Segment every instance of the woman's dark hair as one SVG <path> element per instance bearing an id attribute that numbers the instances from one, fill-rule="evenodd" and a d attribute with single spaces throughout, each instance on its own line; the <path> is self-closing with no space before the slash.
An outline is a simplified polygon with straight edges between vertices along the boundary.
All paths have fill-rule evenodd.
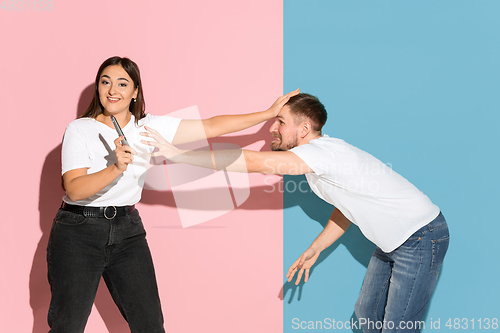
<path id="1" fill-rule="evenodd" d="M 133 81 L 134 85 L 134 89 L 138 87 L 138 94 L 135 102 L 132 100 L 129 107 L 129 111 L 135 116 L 136 122 L 145 117 L 145 104 L 139 68 L 136 63 L 129 59 L 130 58 L 114 56 L 104 61 L 99 68 L 94 85 L 94 93 L 92 101 L 84 114 L 79 118 L 96 118 L 99 114 L 103 113 L 103 107 L 100 101 L 98 88 L 99 86 L 100 78 L 104 69 L 109 66 L 116 65 L 120 65 L 127 73 Z"/>
<path id="2" fill-rule="evenodd" d="M 292 114 L 301 117 L 305 117 L 311 120 L 311 124 L 314 131 L 321 131 L 322 127 L 323 127 L 327 120 L 327 113 L 324 105 L 320 102 L 318 98 L 312 95 L 305 93 L 301 93 L 297 95 L 292 97 L 291 97 L 285 105 L 289 106 Z"/>

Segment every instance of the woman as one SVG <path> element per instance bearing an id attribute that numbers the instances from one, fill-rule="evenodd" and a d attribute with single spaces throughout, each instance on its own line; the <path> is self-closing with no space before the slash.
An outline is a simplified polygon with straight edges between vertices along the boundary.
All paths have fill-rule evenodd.
<path id="1" fill-rule="evenodd" d="M 147 169 L 152 148 L 140 142 L 140 133 L 146 125 L 158 131 L 169 141 L 175 144 L 185 143 L 241 130 L 275 117 L 279 110 L 296 91 L 280 97 L 268 110 L 244 115 L 218 116 L 204 120 L 181 120 L 166 116 L 146 115 L 142 85 L 138 66 L 128 58 L 113 57 L 106 60 L 99 68 L 95 82 L 93 99 L 85 114 L 68 125 L 63 141 L 62 152 L 62 173 L 66 195 L 53 223 L 47 251 L 48 276 L 52 294 L 48 317 L 51 332 L 83 332 L 93 304 L 99 281 L 102 275 L 116 304 L 127 321 L 132 332 L 164 332 L 163 319 L 153 264 L 140 215 L 134 205 L 141 197 L 143 176 Z M 118 138 L 110 117 L 115 116 L 125 135 Z M 121 144 L 125 136 L 129 145 Z"/>

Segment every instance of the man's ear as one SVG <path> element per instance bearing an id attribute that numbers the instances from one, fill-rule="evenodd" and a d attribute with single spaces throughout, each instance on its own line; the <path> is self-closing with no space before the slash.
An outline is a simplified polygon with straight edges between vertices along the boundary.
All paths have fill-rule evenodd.
<path id="1" fill-rule="evenodd" d="M 302 123 L 300 127 L 300 136 L 301 138 L 305 138 L 311 131 L 312 127 L 310 122 L 308 121 L 306 121 Z"/>

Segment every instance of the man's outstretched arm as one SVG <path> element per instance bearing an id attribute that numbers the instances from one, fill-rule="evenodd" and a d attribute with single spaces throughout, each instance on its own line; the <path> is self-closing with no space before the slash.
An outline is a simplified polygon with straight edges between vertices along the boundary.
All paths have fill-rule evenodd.
<path id="1" fill-rule="evenodd" d="M 213 151 L 205 150 L 183 150 L 179 149 L 167 141 L 155 130 L 146 126 L 145 128 L 150 132 L 142 132 L 141 135 L 155 139 L 150 141 L 142 140 L 143 143 L 158 148 L 158 151 L 151 154 L 151 156 L 162 156 L 176 163 L 184 163 L 211 169 L 220 170 L 225 170 L 233 172 L 273 174 L 284 175 L 299 175 L 312 172 L 308 165 L 294 153 L 287 151 L 276 151 L 266 152 L 236 149 L 228 150 L 217 150 Z"/>
<path id="2" fill-rule="evenodd" d="M 299 284 L 303 274 L 304 274 L 304 282 L 307 282 L 309 278 L 309 273 L 310 269 L 314 264 L 322 251 L 331 245 L 343 235 L 350 225 L 351 223 L 336 207 L 332 213 L 328 222 L 324 229 L 307 250 L 292 264 L 287 273 L 288 282 L 291 282 L 296 272 L 298 272 L 295 284 Z"/>

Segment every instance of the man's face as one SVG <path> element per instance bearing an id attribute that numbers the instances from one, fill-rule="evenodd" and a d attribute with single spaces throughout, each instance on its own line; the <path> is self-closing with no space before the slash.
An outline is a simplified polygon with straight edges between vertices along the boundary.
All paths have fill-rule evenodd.
<path id="1" fill-rule="evenodd" d="M 299 132 L 299 126 L 295 122 L 294 116 L 291 114 L 289 106 L 284 106 L 279 113 L 270 129 L 270 131 L 275 138 L 271 144 L 271 149 L 274 151 L 286 151 L 298 146 Z"/>

